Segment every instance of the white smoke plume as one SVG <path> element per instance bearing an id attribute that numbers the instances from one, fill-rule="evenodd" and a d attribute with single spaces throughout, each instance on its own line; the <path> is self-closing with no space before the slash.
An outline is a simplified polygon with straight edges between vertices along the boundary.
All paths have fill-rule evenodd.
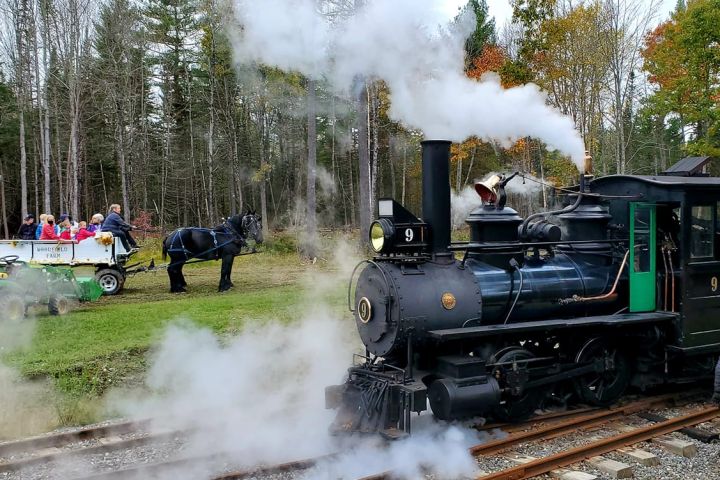
<path id="1" fill-rule="evenodd" d="M 364 76 L 382 79 L 390 86 L 392 106 L 388 115 L 406 126 L 421 129 L 427 138 L 440 138 L 459 142 L 474 134 L 485 141 L 494 140 L 506 145 L 526 136 L 538 138 L 571 158 L 581 169 L 584 161 L 584 145 L 571 119 L 545 104 L 546 94 L 533 84 L 503 89 L 496 74 L 485 75 L 480 82 L 467 78 L 463 72 L 463 41 L 475 26 L 471 12 L 457 24 L 446 24 L 438 0 L 368 0 L 362 9 L 347 17 L 336 16 L 331 28 L 323 12 L 317 11 L 316 0 L 236 0 L 236 15 L 243 28 L 234 48 L 238 62 L 258 62 L 273 65 L 286 70 L 296 70 L 311 77 L 325 76 L 338 92 L 357 93 L 358 79 Z"/>
<path id="2" fill-rule="evenodd" d="M 40 433 L 56 426 L 58 422 L 57 413 L 51 404 L 49 390 L 47 383 L 43 381 L 32 381 L 22 378 L 18 371 L 10 366 L 3 364 L 2 359 L 5 355 L 28 347 L 32 341 L 36 330 L 37 321 L 31 313 L 21 322 L 15 323 L 3 319 L 0 311 L 0 441 Z"/>
<path id="3" fill-rule="evenodd" d="M 348 280 L 353 268 L 359 261 L 354 245 L 340 241 L 333 250 L 337 272 L 307 276 L 307 306 L 298 320 L 288 323 L 245 318 L 244 329 L 234 338 L 220 338 L 211 331 L 180 320 L 169 326 L 160 345 L 154 354 L 146 382 L 152 394 L 126 395 L 111 406 L 132 419 L 153 418 L 157 429 L 190 430 L 189 441 L 178 455 L 192 457 L 222 454 L 225 468 L 247 468 L 313 457 L 329 453 L 346 452 L 322 463 L 296 478 L 321 479 L 358 478 L 392 469 L 398 471 L 398 478 L 419 478 L 424 468 L 434 471 L 444 478 L 457 478 L 473 476 L 476 465 L 467 448 L 490 437 L 463 424 L 449 425 L 437 421 L 428 413 L 413 417 L 413 436 L 408 440 L 389 444 L 376 435 L 369 437 L 333 437 L 327 432 L 337 412 L 325 409 L 325 386 L 343 383 L 354 353 L 363 354 L 364 350 L 351 315 L 339 318 L 321 305 L 329 292 Z M 174 471 L 163 478 L 184 479 L 202 478 L 218 473 L 213 463 L 209 461 L 190 469 Z"/>
<path id="4" fill-rule="evenodd" d="M 467 448 L 489 438 L 488 434 L 458 425 L 446 425 L 435 421 L 429 414 L 414 418 L 414 434 L 409 440 L 390 444 L 380 441 L 379 436 L 346 439 L 330 436 L 327 430 L 334 418 L 336 411 L 324 409 L 325 386 L 342 381 L 353 352 L 363 352 L 353 322 L 339 321 L 319 310 L 303 320 L 291 324 L 250 322 L 241 334 L 224 345 L 211 331 L 180 322 L 169 327 L 152 364 L 146 383 L 156 394 L 146 399 L 126 399 L 116 406 L 133 418 L 153 418 L 157 428 L 192 429 L 190 440 L 183 453 L 191 457 L 225 453 L 228 462 L 241 461 L 238 469 L 290 461 L 341 451 L 349 452 L 322 463 L 300 478 L 314 479 L 358 478 L 392 469 L 398 472 L 397 478 L 418 478 L 425 468 L 449 478 L 471 477 L 477 467 Z M 214 472 L 209 462 L 204 471 L 199 467 L 184 472 L 172 471 L 173 479 L 197 478 Z"/>
<path id="5" fill-rule="evenodd" d="M 452 226 L 455 230 L 463 226 L 469 214 L 475 209 L 482 205 L 482 200 L 473 187 L 466 187 L 458 194 L 454 189 L 451 194 L 451 204 Z"/>
<path id="6" fill-rule="evenodd" d="M 327 199 L 331 198 L 333 194 L 337 193 L 337 185 L 332 176 L 326 169 L 318 165 L 316 173 L 316 179 L 319 186 L 322 197 Z"/>

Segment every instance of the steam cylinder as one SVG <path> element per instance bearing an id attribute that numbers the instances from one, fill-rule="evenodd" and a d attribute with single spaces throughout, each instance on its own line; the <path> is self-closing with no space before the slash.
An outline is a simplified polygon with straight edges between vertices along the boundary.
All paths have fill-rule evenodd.
<path id="1" fill-rule="evenodd" d="M 497 405 L 500 401 L 500 389 L 496 380 L 489 375 L 481 379 L 463 382 L 456 382 L 446 379 L 434 381 L 429 388 L 428 396 L 433 413 L 439 420 L 450 420 L 477 415 L 482 407 Z"/>

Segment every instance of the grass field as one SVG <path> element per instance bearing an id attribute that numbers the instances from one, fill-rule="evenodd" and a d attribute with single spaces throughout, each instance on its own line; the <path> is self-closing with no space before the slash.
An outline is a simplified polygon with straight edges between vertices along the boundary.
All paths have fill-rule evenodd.
<path id="1" fill-rule="evenodd" d="M 2 350 L 2 363 L 18 372 L 24 382 L 42 385 L 43 402 L 50 403 L 56 415 L 58 426 L 81 424 L 98 420 L 108 413 L 103 410 L 103 395 L 114 387 L 141 387 L 150 352 L 160 339 L 168 323 L 181 319 L 209 328 L 222 337 L 236 334 L 246 321 L 263 322 L 271 320 L 291 322 L 316 305 L 323 304 L 340 318 L 349 316 L 346 309 L 347 267 L 354 260 L 333 242 L 338 238 L 326 239 L 317 262 L 303 261 L 296 253 L 276 253 L 286 248 L 279 242 L 267 253 L 236 258 L 232 279 L 236 287 L 229 292 L 218 293 L 220 262 L 208 262 L 190 266 L 185 272 L 188 288 L 188 294 L 170 294 L 167 272 L 145 273 L 128 278 L 123 292 L 119 296 L 101 298 L 98 302 L 79 305 L 65 317 L 51 317 L 44 308 L 31 308 L 29 324 L 34 326 L 33 338 L 26 345 Z M 154 257 L 160 263 L 159 247 L 156 243 L 143 253 L 144 261 Z M 339 269 L 338 258 L 344 266 Z"/>

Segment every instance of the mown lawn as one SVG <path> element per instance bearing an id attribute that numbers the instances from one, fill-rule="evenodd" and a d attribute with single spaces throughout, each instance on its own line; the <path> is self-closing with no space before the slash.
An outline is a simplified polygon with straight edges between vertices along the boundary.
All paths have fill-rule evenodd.
<path id="1" fill-rule="evenodd" d="M 236 334 L 246 321 L 261 322 L 272 320 L 290 322 L 299 318 L 311 308 L 321 304 L 327 307 L 340 318 L 349 315 L 346 308 L 347 270 L 338 268 L 331 249 L 315 263 L 304 261 L 296 254 L 267 253 L 236 258 L 232 279 L 236 287 L 229 292 L 217 293 L 220 262 L 210 262 L 194 265 L 186 270 L 188 294 L 169 294 L 169 282 L 165 271 L 139 274 L 127 280 L 124 291 L 118 296 L 101 298 L 98 302 L 78 305 L 71 313 L 63 317 L 51 317 L 44 308 L 31 308 L 29 314 L 36 319 L 33 340 L 26 346 L 4 351 L 2 362 L 16 370 L 24 380 L 47 385 L 61 426 L 99 420 L 106 413 L 101 409 L 103 394 L 113 387 L 141 387 L 147 366 L 148 354 L 158 342 L 169 322 L 186 320 L 211 329 L 222 337 Z M 150 250 L 146 259 L 159 252 Z"/>

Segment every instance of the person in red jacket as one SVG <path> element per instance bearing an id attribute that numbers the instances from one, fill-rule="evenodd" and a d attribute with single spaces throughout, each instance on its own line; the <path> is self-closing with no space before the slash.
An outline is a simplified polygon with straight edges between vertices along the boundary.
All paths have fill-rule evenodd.
<path id="1" fill-rule="evenodd" d="M 77 230 L 75 227 L 68 227 L 70 228 L 65 228 L 60 234 L 60 238 L 63 240 L 75 240 L 75 237 Z"/>
<path id="2" fill-rule="evenodd" d="M 55 232 L 55 221 L 54 216 L 50 215 L 46 219 L 45 223 L 42 228 L 42 232 L 40 236 L 39 240 L 61 240 L 60 236 Z"/>
<path id="3" fill-rule="evenodd" d="M 88 238 L 91 238 L 95 236 L 95 234 L 88 231 L 86 227 L 87 227 L 87 223 L 85 221 L 81 221 L 79 224 L 79 229 L 76 234 L 76 239 L 79 243 L 80 242 Z"/>

